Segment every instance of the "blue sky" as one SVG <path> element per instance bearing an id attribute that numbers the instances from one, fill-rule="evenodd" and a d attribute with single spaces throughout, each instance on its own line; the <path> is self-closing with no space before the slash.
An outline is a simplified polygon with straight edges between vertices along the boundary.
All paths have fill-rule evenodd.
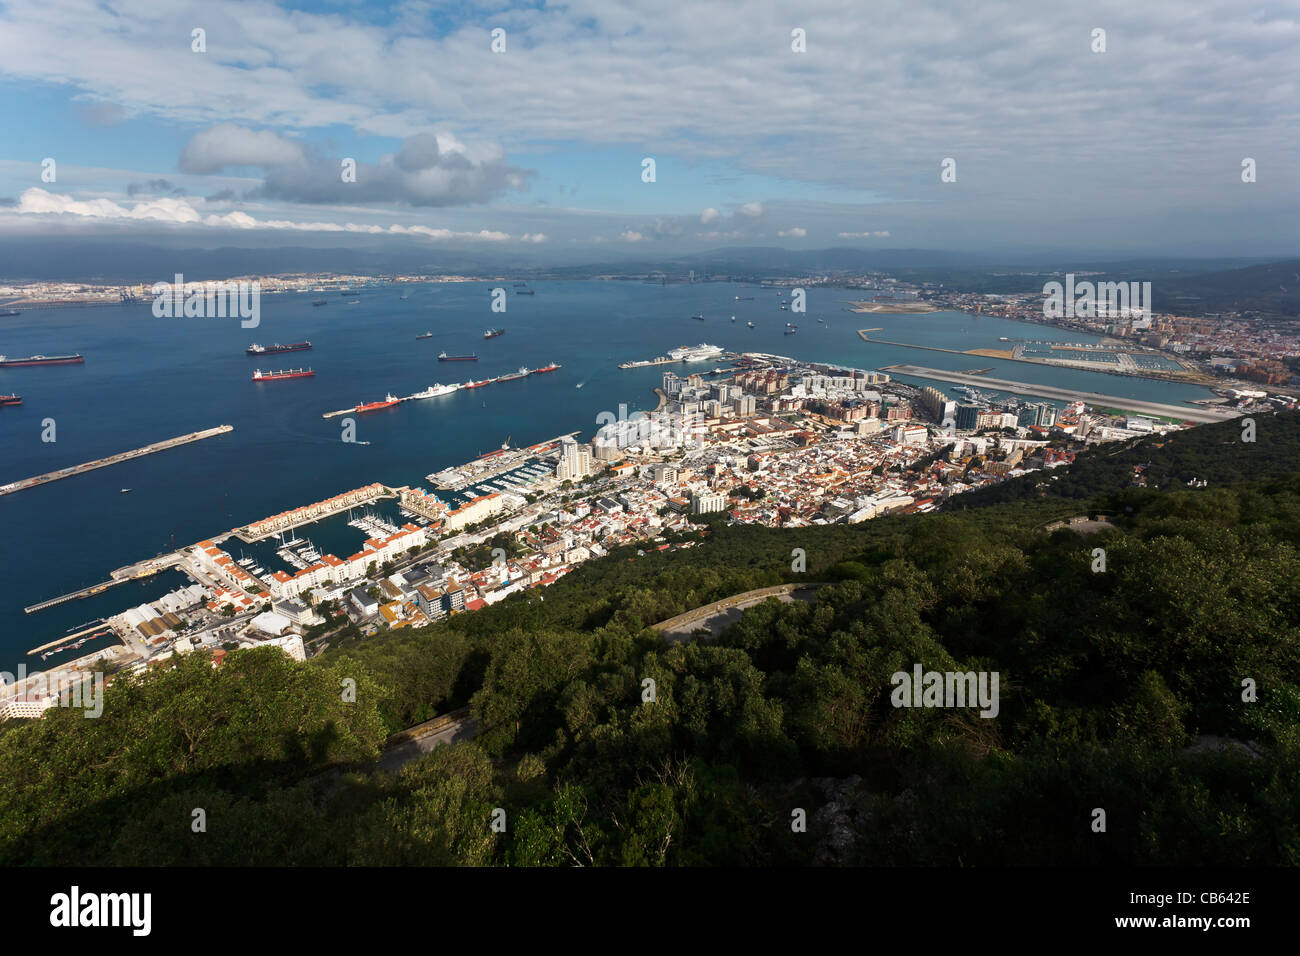
<path id="1" fill-rule="evenodd" d="M 0 235 L 101 234 L 219 245 L 265 230 L 296 246 L 342 233 L 444 247 L 526 248 L 539 256 L 669 255 L 725 245 L 906 247 L 988 251 L 1047 245 L 1146 253 L 1199 249 L 1218 255 L 1295 255 L 1300 174 L 1300 18 L 1294 5 L 1162 0 L 1047 5 L 1025 0 L 982 2 L 698 2 L 687 5 L 580 0 L 560 4 L 175 2 L 151 0 L 0 1 L 0 93 L 7 105 L 0 147 Z M 339 172 L 344 157 L 358 163 L 357 182 L 344 184 Z M 656 183 L 641 182 L 641 160 L 656 159 Z M 941 161 L 956 158 L 956 182 L 940 181 Z M 57 161 L 56 182 L 40 179 L 45 156 Z M 1254 158 L 1258 178 L 1243 183 L 1239 165 Z M 206 30 L 206 52 L 190 49 L 195 27 Z M 506 51 L 490 49 L 496 28 L 506 30 Z M 791 49 L 795 29 L 805 31 L 806 52 Z M 1106 29 L 1106 49 L 1095 50 L 1097 27 Z"/>

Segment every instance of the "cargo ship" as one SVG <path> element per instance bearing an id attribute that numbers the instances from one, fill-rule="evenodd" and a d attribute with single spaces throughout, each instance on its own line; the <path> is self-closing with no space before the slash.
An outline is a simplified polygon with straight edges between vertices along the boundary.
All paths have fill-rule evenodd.
<path id="1" fill-rule="evenodd" d="M 533 370 L 532 374 L 539 374 L 556 371 L 562 366 L 554 363 L 549 364 L 549 365 Z"/>
<path id="2" fill-rule="evenodd" d="M 450 385 L 443 385 L 435 382 L 435 384 L 420 392 L 415 393 L 409 397 L 412 399 L 424 399 L 437 397 L 452 393 L 462 386 L 456 384 Z"/>
<path id="3" fill-rule="evenodd" d="M 525 367 L 521 367 L 517 372 L 501 376 L 496 379 L 497 382 L 503 382 L 516 380 L 524 378 L 530 374 L 530 370 Z"/>
<path id="4" fill-rule="evenodd" d="M 438 354 L 438 360 L 442 362 L 453 361 L 477 361 L 479 357 L 475 354 L 465 355 L 449 355 L 445 352 Z"/>
<path id="5" fill-rule="evenodd" d="M 703 315 L 696 314 L 698 315 L 692 315 L 692 319 L 701 321 L 705 320 Z"/>
<path id="6" fill-rule="evenodd" d="M 252 376 L 252 381 L 258 382 L 310 377 L 314 377 L 315 373 L 313 369 L 299 369 L 297 370 L 283 370 L 272 372 L 263 373 L 259 370 L 255 370 Z"/>
<path id="7" fill-rule="evenodd" d="M 305 350 L 310 350 L 312 346 L 310 341 L 285 345 L 277 343 L 271 346 L 262 346 L 255 343 L 250 345 L 246 350 L 247 355 L 277 354 Z"/>
<path id="8" fill-rule="evenodd" d="M 517 289 L 515 294 L 520 295 L 535 295 L 535 291 L 530 289 Z"/>
<path id="9" fill-rule="evenodd" d="M 354 410 L 358 413 L 363 413 L 375 411 L 398 405 L 400 400 L 389 392 L 384 401 L 359 404 Z"/>
<path id="10" fill-rule="evenodd" d="M 84 364 L 84 358 L 77 352 L 76 354 L 55 356 L 34 355 L 26 358 L 11 359 L 4 355 L 0 355 L 0 367 L 17 367 L 47 365 Z"/>
<path id="11" fill-rule="evenodd" d="M 425 333 L 414 337 L 418 340 L 430 338 L 432 337 L 432 333 L 428 331 Z"/>
<path id="12" fill-rule="evenodd" d="M 462 387 L 468 389 L 474 389 L 483 387 L 492 383 L 491 378 L 486 380 L 478 381 L 470 381 L 464 384 Z"/>
<path id="13" fill-rule="evenodd" d="M 15 395 L 0 395 L 0 406 L 20 405 L 22 404 L 22 400 L 21 396 Z"/>
<path id="14" fill-rule="evenodd" d="M 496 328 L 498 329 L 492 329 L 486 330 L 483 336 L 484 339 L 488 339 L 500 336 L 504 334 L 504 329 Z"/>

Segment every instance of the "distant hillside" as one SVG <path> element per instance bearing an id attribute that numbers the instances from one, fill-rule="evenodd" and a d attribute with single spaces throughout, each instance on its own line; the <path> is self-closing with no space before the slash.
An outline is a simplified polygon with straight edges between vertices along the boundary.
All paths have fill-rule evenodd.
<path id="1" fill-rule="evenodd" d="M 1200 314 L 1230 311 L 1247 312 L 1291 318 L 1300 316 L 1300 260 L 1288 260 L 1211 273 L 1164 280 L 1153 285 L 1152 292 L 1155 310 L 1185 314 Z"/>
<path id="2" fill-rule="evenodd" d="M 1051 471 L 1039 471 L 948 500 L 947 510 L 968 510 L 1006 502 L 1024 500 L 1100 499 L 1122 492 L 1133 484 L 1136 467 L 1141 467 L 1146 487 L 1164 489 L 1182 487 L 1195 478 L 1213 485 L 1280 479 L 1300 470 L 1300 411 L 1255 416 L 1256 442 L 1242 442 L 1242 420 L 1204 425 L 1165 436 L 1156 435 L 1123 443 L 1098 446 L 1080 454 L 1072 465 Z"/>

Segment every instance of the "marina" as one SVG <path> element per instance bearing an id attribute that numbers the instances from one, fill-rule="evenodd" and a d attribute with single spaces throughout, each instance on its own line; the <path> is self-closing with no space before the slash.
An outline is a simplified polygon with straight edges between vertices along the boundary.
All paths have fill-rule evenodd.
<path id="1" fill-rule="evenodd" d="M 556 449 L 564 437 L 575 437 L 582 433 L 575 431 L 546 442 L 520 449 L 506 447 L 479 457 L 468 463 L 425 476 L 427 480 L 438 490 L 457 493 L 487 494 L 503 490 L 489 485 L 514 471 L 528 475 L 530 484 L 553 475 L 554 469 L 542 463 L 541 459 Z"/>

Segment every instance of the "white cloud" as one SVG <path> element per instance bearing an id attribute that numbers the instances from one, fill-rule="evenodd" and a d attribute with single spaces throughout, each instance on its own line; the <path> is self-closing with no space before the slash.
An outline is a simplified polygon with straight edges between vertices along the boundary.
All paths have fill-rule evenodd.
<path id="1" fill-rule="evenodd" d="M 890 238 L 890 232 L 886 231 L 875 231 L 873 232 L 842 232 L 838 233 L 838 238 L 844 239 L 865 238 Z"/>
<path id="2" fill-rule="evenodd" d="M 799 227 L 791 227 L 790 229 L 778 231 L 778 236 L 789 238 L 802 238 L 806 237 L 807 233 L 806 229 Z"/>
<path id="3" fill-rule="evenodd" d="M 759 202 L 750 202 L 741 206 L 737 214 L 752 218 L 756 218 L 762 216 L 764 209 L 763 204 Z"/>
<path id="4" fill-rule="evenodd" d="M 512 240 L 509 233 L 485 229 L 474 231 L 430 227 L 424 225 L 341 223 L 321 221 L 299 221 L 280 219 L 258 219 L 240 210 L 204 216 L 186 199 L 162 198 L 143 201 L 128 207 L 103 198 L 83 200 L 33 187 L 21 194 L 16 209 L 17 214 L 28 216 L 72 216 L 100 220 L 144 220 L 246 230 L 282 230 L 312 232 L 340 232 L 376 235 L 405 235 L 437 240 L 457 240 L 498 242 Z M 525 234 L 522 240 L 535 243 L 545 241 L 545 234 Z"/>
<path id="5" fill-rule="evenodd" d="M 251 167 L 268 168 L 305 164 L 307 157 L 302 144 L 272 131 L 258 131 L 238 126 L 232 123 L 223 123 L 197 133 L 184 147 L 179 158 L 179 167 L 182 172 L 197 174 L 209 174 L 219 172 L 228 167 Z"/>
<path id="6" fill-rule="evenodd" d="M 720 214 L 716 208 L 710 207 L 703 211 L 700 218 L 700 222 L 702 225 L 706 225 L 718 218 Z"/>
<path id="7" fill-rule="evenodd" d="M 621 234 L 621 238 L 625 241 L 630 242 L 636 242 L 643 241 L 645 238 L 643 234 L 637 231 L 627 229 Z"/>
<path id="8" fill-rule="evenodd" d="M 21 194 L 16 208 L 18 213 L 26 215 L 69 215 L 101 219 L 132 219 L 184 223 L 198 222 L 201 218 L 198 212 L 184 199 L 160 198 L 139 202 L 128 208 L 103 198 L 88 200 L 76 200 L 68 195 L 53 193 L 32 186 Z"/>

